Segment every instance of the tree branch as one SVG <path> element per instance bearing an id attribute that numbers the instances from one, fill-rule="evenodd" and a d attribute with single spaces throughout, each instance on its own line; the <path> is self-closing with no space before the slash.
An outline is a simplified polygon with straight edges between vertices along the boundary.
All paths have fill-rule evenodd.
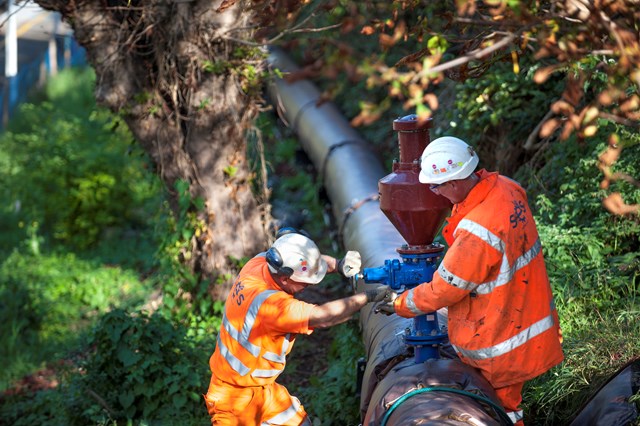
<path id="1" fill-rule="evenodd" d="M 460 66 L 473 60 L 481 60 L 486 56 L 501 49 L 511 43 L 516 38 L 516 34 L 508 33 L 509 34 L 496 43 L 483 49 L 477 49 L 463 56 L 428 69 L 423 70 L 415 76 L 411 81 L 414 82 L 429 74 L 442 72 L 446 70 Z"/>
<path id="2" fill-rule="evenodd" d="M 640 128 L 640 122 L 632 120 L 612 114 L 604 112 L 599 112 L 599 117 L 604 119 L 609 120 L 622 125 L 634 128 Z"/>
<path id="3" fill-rule="evenodd" d="M 541 128 L 544 123 L 554 114 L 552 110 L 549 110 L 529 135 L 522 149 L 529 151 L 533 149 L 540 144 L 535 144 L 534 142 L 537 138 L 539 134 Z"/>

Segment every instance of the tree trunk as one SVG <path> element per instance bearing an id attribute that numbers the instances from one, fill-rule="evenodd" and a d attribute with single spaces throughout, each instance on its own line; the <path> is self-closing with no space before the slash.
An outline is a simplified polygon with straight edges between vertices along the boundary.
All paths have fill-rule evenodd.
<path id="1" fill-rule="evenodd" d="M 255 177 L 247 160 L 245 135 L 258 109 L 259 92 L 246 77 L 262 65 L 259 51 L 249 49 L 237 40 L 249 39 L 252 12 L 238 3 L 218 13 L 219 1 L 201 0 L 152 1 L 148 0 L 36 0 L 42 7 L 61 12 L 63 19 L 72 26 L 76 39 L 86 50 L 88 61 L 96 71 L 96 96 L 98 103 L 122 115 L 136 139 L 150 156 L 170 194 L 170 203 L 175 214 L 181 213 L 176 183 L 182 181 L 188 183 L 190 197 L 204 201 L 204 209 L 193 202 L 190 208 L 202 226 L 201 232 L 195 232 L 183 260 L 193 272 L 212 282 L 223 283 L 212 287 L 214 296 L 219 299 L 227 294 L 234 269 L 228 258 L 250 256 L 267 245 L 266 225 L 269 218 L 268 211 L 256 200 L 251 185 Z"/>

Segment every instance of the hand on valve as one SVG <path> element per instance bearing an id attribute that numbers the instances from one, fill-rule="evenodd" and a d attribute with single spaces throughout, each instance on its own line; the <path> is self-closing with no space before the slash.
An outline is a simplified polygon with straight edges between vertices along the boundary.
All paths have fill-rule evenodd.
<path id="1" fill-rule="evenodd" d="M 357 251 L 348 251 L 345 255 L 345 257 L 339 260 L 337 264 L 337 270 L 340 274 L 346 278 L 352 277 L 359 273 L 361 269 L 361 254 Z"/>
<path id="2" fill-rule="evenodd" d="M 374 313 L 381 313 L 388 316 L 395 313 L 394 302 L 398 296 L 396 292 L 390 291 L 386 296 L 374 309 Z"/>
<path id="3" fill-rule="evenodd" d="M 388 286 L 384 285 L 379 285 L 379 286 L 365 290 L 365 295 L 366 293 L 368 303 L 378 302 L 382 302 L 393 298 L 394 300 L 397 296 L 395 292 Z"/>

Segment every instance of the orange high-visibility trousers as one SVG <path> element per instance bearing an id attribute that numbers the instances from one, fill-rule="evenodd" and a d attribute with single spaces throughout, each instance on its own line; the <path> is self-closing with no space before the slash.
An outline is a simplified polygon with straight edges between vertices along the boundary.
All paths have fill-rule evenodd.
<path id="1" fill-rule="evenodd" d="M 236 426 L 249 426 L 265 424 L 271 425 L 296 426 L 311 424 L 304 408 L 296 397 L 290 395 L 285 387 L 275 382 L 266 386 L 239 387 L 223 382 L 212 377 L 208 391 L 205 397 L 206 406 L 213 425 Z"/>
<path id="2" fill-rule="evenodd" d="M 520 406 L 522 399 L 522 390 L 525 382 L 521 382 L 508 386 L 495 389 L 497 395 L 505 410 L 516 426 L 524 426 L 523 417 L 523 412 Z"/>

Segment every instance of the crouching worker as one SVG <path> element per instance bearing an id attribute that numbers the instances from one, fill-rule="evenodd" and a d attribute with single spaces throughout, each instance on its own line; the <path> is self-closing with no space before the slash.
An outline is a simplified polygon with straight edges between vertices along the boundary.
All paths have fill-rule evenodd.
<path id="1" fill-rule="evenodd" d="M 213 425 L 312 425 L 298 398 L 289 394 L 287 389 L 275 381 L 285 368 L 286 358 L 292 348 L 297 334 L 311 334 L 314 329 L 329 327 L 344 322 L 368 303 L 382 301 L 390 290 L 384 286 L 319 305 L 310 304 L 294 298 L 294 294 L 309 286 L 319 284 L 328 272 L 338 272 L 347 277 L 357 274 L 361 266 L 360 253 L 351 250 L 341 261 L 321 253 L 313 241 L 300 233 L 289 233 L 278 238 L 269 250 L 254 257 L 242 268 L 228 296 L 215 351 L 210 359 L 211 381 L 205 400 Z"/>

